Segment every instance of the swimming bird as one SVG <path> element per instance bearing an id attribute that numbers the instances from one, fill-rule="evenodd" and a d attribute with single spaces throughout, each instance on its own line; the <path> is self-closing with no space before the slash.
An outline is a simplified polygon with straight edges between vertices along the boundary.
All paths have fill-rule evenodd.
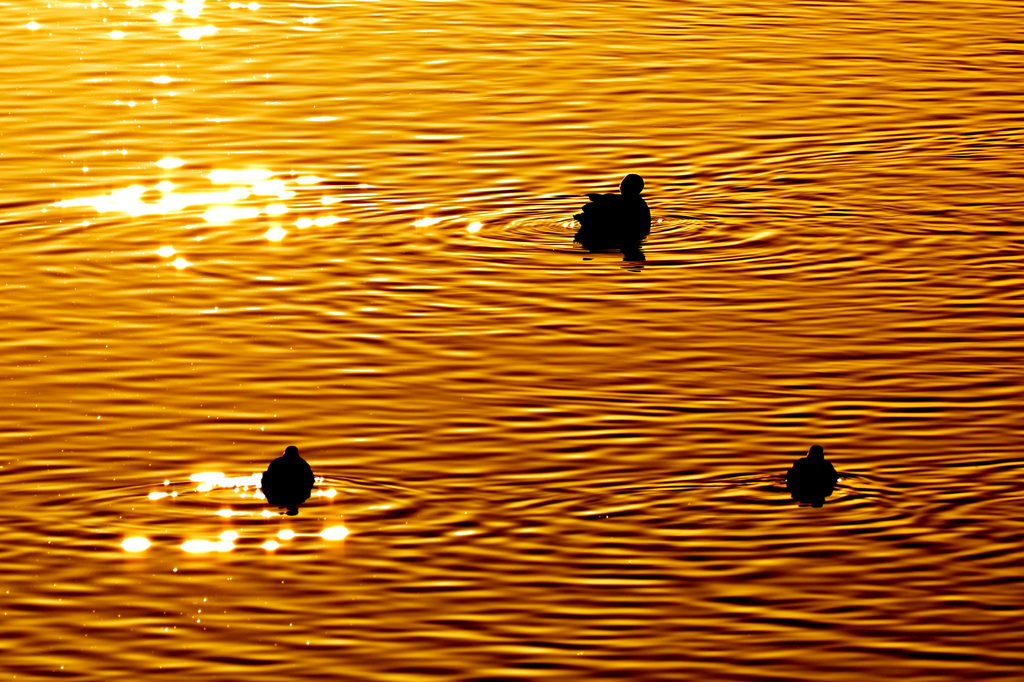
<path id="1" fill-rule="evenodd" d="M 808 503 L 818 507 L 823 505 L 825 497 L 831 495 L 838 480 L 837 472 L 831 463 L 824 458 L 824 449 L 819 445 L 813 445 L 805 458 L 801 458 L 794 463 L 786 475 L 787 489 L 795 500 Z"/>
<path id="2" fill-rule="evenodd" d="M 296 446 L 288 446 L 283 456 L 272 461 L 262 477 L 262 491 L 270 504 L 288 508 L 287 515 L 296 515 L 298 511 L 297 507 L 309 498 L 314 484 L 314 476 L 308 463 L 300 457 Z"/>
<path id="3" fill-rule="evenodd" d="M 649 234 L 651 226 L 651 215 L 649 207 L 640 195 L 644 187 L 644 180 L 638 174 L 627 174 L 620 184 L 620 194 L 588 194 L 589 201 L 574 218 L 581 226 L 573 240 L 588 248 L 606 248 L 616 246 L 636 244 Z"/>

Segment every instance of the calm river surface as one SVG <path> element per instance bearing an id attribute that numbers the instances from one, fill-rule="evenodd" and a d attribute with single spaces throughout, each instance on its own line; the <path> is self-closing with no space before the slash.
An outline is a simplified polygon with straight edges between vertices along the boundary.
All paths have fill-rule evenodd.
<path id="1" fill-rule="evenodd" d="M 0 671 L 4 679 L 669 680 L 1024 679 L 1024 93 L 1024 8 L 1018 0 L 803 2 L 771 0 L 229 2 L 32 2 L 0 2 L 0 260 L 0 494 Z M 614 191 L 627 172 L 641 173 L 655 222 L 642 261 L 574 246 L 572 217 L 588 192 Z M 297 517 L 282 516 L 254 496 L 258 472 L 293 443 L 322 479 Z M 843 480 L 820 509 L 792 501 L 781 477 L 812 444 L 821 443 Z M 145 551 L 123 549 L 125 538 L 147 538 Z"/>

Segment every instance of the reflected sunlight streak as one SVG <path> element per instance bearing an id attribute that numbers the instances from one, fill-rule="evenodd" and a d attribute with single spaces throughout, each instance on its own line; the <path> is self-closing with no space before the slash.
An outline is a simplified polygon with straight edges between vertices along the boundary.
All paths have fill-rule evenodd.
<path id="1" fill-rule="evenodd" d="M 251 191 L 255 194 L 260 195 L 278 195 L 285 191 L 285 181 L 280 179 L 267 180 L 256 182 L 252 185 Z"/>
<path id="2" fill-rule="evenodd" d="M 214 542 L 206 540 L 190 540 L 185 542 L 181 545 L 181 549 L 188 553 L 226 552 L 232 550 L 234 546 L 233 542 L 225 541 Z"/>
<path id="3" fill-rule="evenodd" d="M 127 537 L 121 544 L 122 548 L 126 551 L 131 552 L 139 552 L 143 551 L 149 547 L 151 543 L 146 538 L 139 536 Z"/>
<path id="4" fill-rule="evenodd" d="M 236 220 L 254 218 L 260 214 L 260 210 L 255 208 L 247 207 L 215 206 L 204 213 L 201 217 L 208 222 L 215 223 L 228 223 Z"/>
<path id="5" fill-rule="evenodd" d="M 199 40 L 207 36 L 212 35 L 217 32 L 217 28 L 211 25 L 200 27 L 195 27 L 183 30 L 178 33 L 178 35 L 187 40 Z"/>
<path id="6" fill-rule="evenodd" d="M 330 540 L 340 540 L 345 538 L 349 533 L 348 529 L 343 526 L 335 526 L 324 529 L 320 534 L 323 539 Z"/>

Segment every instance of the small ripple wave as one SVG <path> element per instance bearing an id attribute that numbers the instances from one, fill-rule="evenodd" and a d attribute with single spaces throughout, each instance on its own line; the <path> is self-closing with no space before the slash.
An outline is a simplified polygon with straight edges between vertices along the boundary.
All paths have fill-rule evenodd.
<path id="1" fill-rule="evenodd" d="M 694 265 L 725 260 L 763 259 L 778 250 L 777 231 L 755 225 L 740 225 L 707 215 L 654 214 L 651 232 L 641 245 L 642 249 L 648 260 Z M 570 218 L 550 216 L 526 216 L 487 226 L 471 237 L 471 249 L 491 255 L 496 251 L 522 252 L 539 249 L 577 255 L 588 250 L 572 240 L 579 225 Z"/>

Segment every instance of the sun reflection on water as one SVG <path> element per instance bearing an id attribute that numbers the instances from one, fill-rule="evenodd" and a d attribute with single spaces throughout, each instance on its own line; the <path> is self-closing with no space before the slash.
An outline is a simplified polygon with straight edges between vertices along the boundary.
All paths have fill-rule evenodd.
<path id="1" fill-rule="evenodd" d="M 120 544 L 125 551 L 132 552 L 141 552 L 148 548 L 151 544 L 147 538 L 136 536 L 127 538 Z"/>
<path id="2" fill-rule="evenodd" d="M 343 526 L 333 526 L 325 529 L 320 533 L 321 537 L 327 540 L 340 540 L 345 538 L 349 533 L 348 529 Z"/>
<path id="3" fill-rule="evenodd" d="M 164 8 L 169 12 L 180 11 L 191 18 L 197 18 L 204 8 L 204 0 L 170 0 L 164 3 Z"/>
<path id="4" fill-rule="evenodd" d="M 194 27 L 182 30 L 177 34 L 187 40 L 199 40 L 207 36 L 215 34 L 218 29 L 210 24 L 202 27 Z"/>
<path id="5" fill-rule="evenodd" d="M 279 227 L 273 227 L 268 230 L 264 235 L 269 241 L 278 242 L 282 240 L 287 233 L 283 228 Z"/>
<path id="6" fill-rule="evenodd" d="M 310 174 L 275 177 L 276 172 L 263 168 L 215 169 L 205 174 L 207 180 L 222 187 L 214 191 L 179 191 L 176 183 L 166 178 L 153 185 L 137 183 L 104 194 L 67 199 L 52 204 L 59 208 L 89 207 L 100 213 L 122 213 L 134 218 L 143 216 L 182 213 L 199 217 L 210 225 L 229 225 L 235 223 L 253 223 L 261 219 L 273 222 L 258 234 L 270 242 L 279 242 L 289 233 L 279 224 L 273 224 L 279 216 L 303 210 L 298 206 L 281 203 L 324 182 L 325 178 Z M 297 228 L 326 227 L 350 220 L 347 216 L 331 215 L 298 217 L 293 223 Z M 169 171 L 188 165 L 185 160 L 171 155 L 154 162 L 157 167 Z M 154 249 L 157 255 L 168 258 L 180 252 L 174 245 L 166 244 Z M 167 264 L 181 270 L 194 264 L 181 255 Z M 344 197 L 320 195 L 319 204 L 328 205 L 342 202 Z M 373 194 L 347 194 L 345 198 L 365 198 Z M 416 224 L 434 224 L 442 219 L 429 218 Z M 200 207 L 201 212 L 191 213 L 192 207 Z M 371 185 L 361 184 L 358 188 L 367 188 Z"/>
<path id="7" fill-rule="evenodd" d="M 343 525 L 326 525 L 317 532 L 299 532 L 290 528 L 276 528 L 259 540 L 252 535 L 267 533 L 266 522 L 276 518 L 284 521 L 282 514 L 263 507 L 264 496 L 261 491 L 262 473 L 234 476 L 217 471 L 201 471 L 189 475 L 190 492 L 221 503 L 212 514 L 223 519 L 232 519 L 242 527 L 223 529 L 214 537 L 185 539 L 180 546 L 183 551 L 190 554 L 224 553 L 238 549 L 235 542 L 241 542 L 241 548 L 258 546 L 267 551 L 273 551 L 279 548 L 282 542 L 308 538 L 332 541 L 344 540 L 350 531 Z M 146 496 L 149 501 L 156 503 L 166 499 L 178 497 L 179 493 L 168 478 L 160 483 L 167 489 L 149 492 Z M 317 476 L 313 483 L 320 487 L 312 492 L 311 499 L 319 498 L 331 503 L 338 493 L 334 487 L 323 487 L 326 479 Z M 121 544 L 123 551 L 140 552 L 152 546 L 149 540 L 140 536 L 131 536 L 124 539 Z M 223 499 L 224 492 L 236 496 L 235 504 Z M 189 491 L 181 491 L 188 496 Z"/>

